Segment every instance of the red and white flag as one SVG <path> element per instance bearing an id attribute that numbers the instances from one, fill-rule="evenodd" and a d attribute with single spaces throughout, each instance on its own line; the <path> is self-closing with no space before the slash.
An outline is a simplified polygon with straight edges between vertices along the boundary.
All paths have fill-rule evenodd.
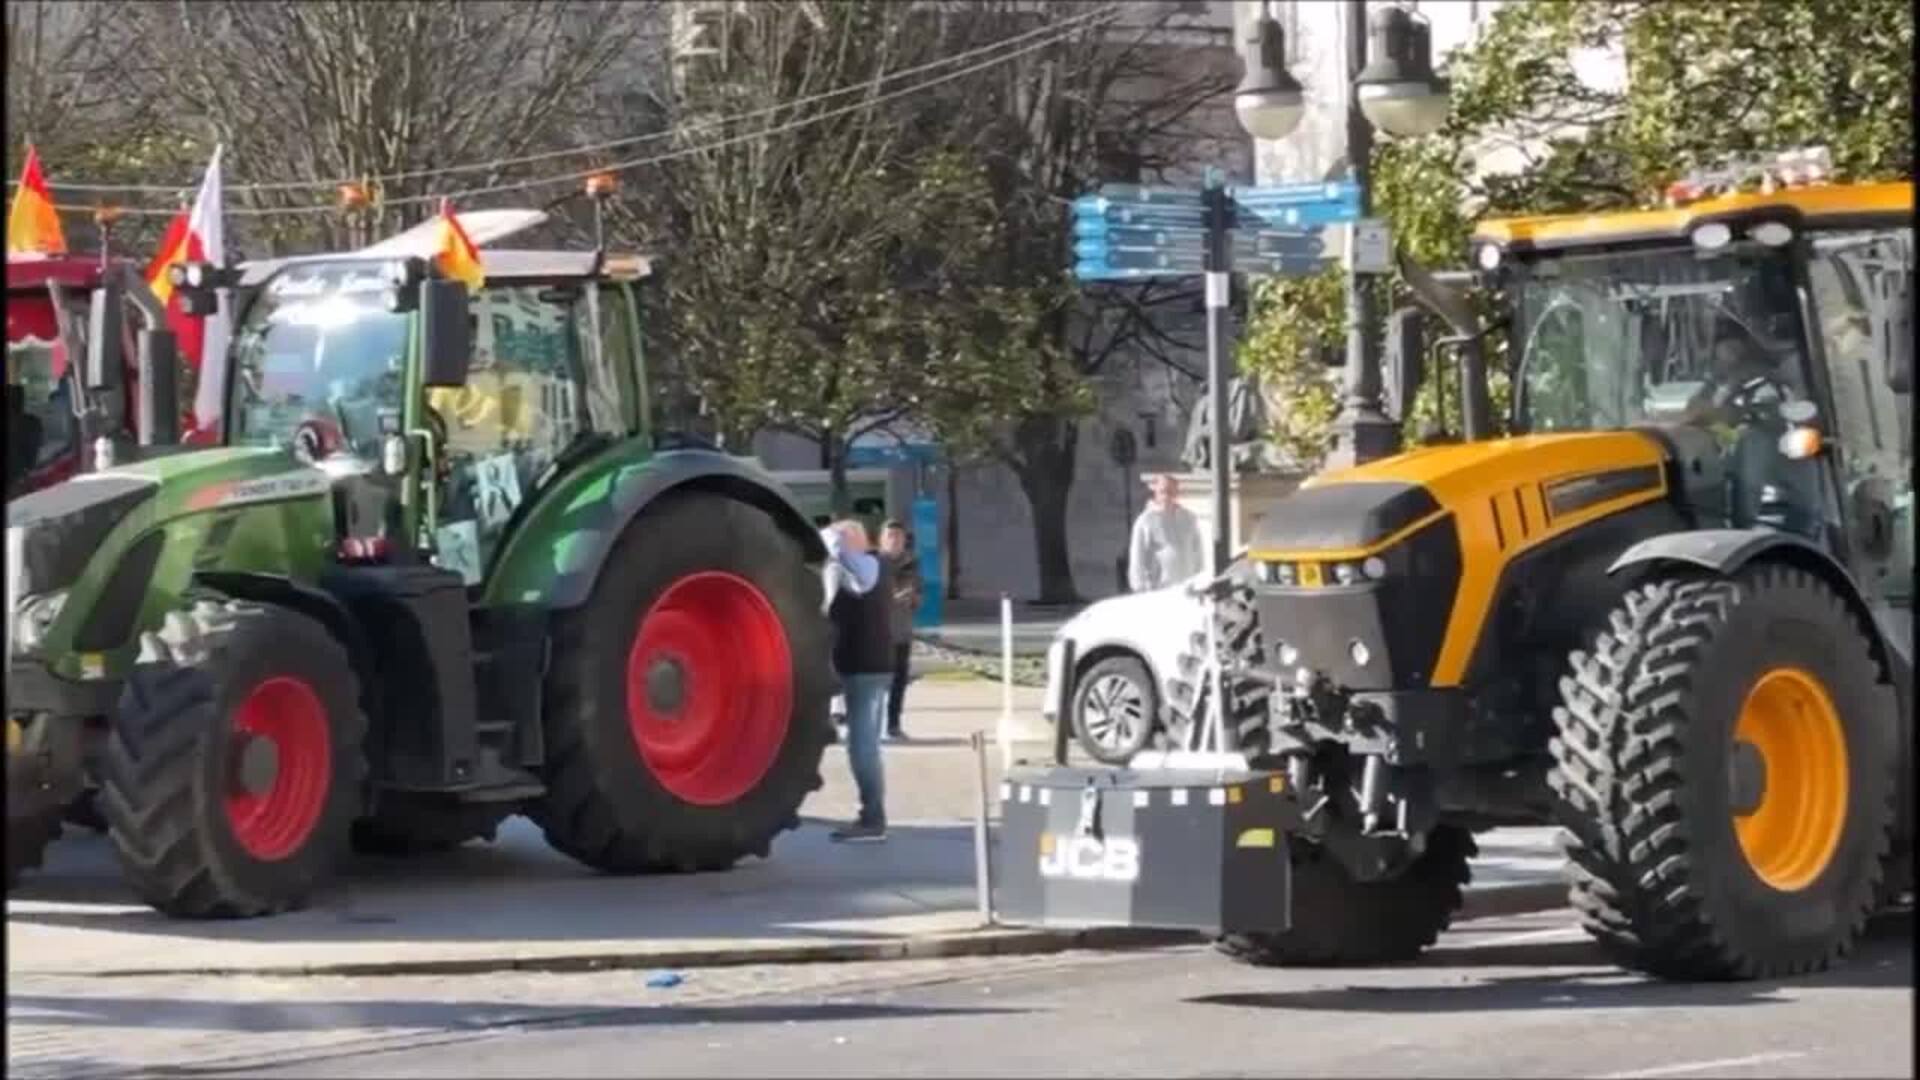
<path id="1" fill-rule="evenodd" d="M 223 191 L 220 168 L 221 147 L 216 147 L 193 205 L 170 224 L 157 255 L 147 268 L 148 285 L 168 310 L 168 323 L 178 339 L 180 352 L 198 376 L 191 421 L 195 441 L 218 434 L 225 392 L 225 355 L 230 337 L 230 294 L 221 289 L 219 310 L 203 319 L 188 318 L 180 310 L 168 278 L 168 268 L 178 263 L 205 262 L 224 267 Z"/>

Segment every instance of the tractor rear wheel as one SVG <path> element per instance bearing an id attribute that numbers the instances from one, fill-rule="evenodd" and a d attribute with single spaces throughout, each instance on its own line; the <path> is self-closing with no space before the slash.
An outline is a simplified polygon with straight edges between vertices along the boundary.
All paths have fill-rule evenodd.
<path id="1" fill-rule="evenodd" d="M 1659 578 L 1627 594 L 1591 651 L 1574 652 L 1555 715 L 1553 786 L 1573 874 L 1572 899 L 1590 932 L 1621 965 L 1672 979 L 1738 979 L 1791 975 L 1823 970 L 1850 949 L 1877 900 L 1893 823 L 1897 705 L 1862 627 L 1832 587 L 1798 569 L 1764 565 L 1732 579 L 1694 575 Z"/>
<path id="2" fill-rule="evenodd" d="M 1424 851 L 1397 876 L 1377 881 L 1356 881 L 1331 854 L 1304 843 L 1293 844 L 1291 928 L 1285 932 L 1232 934 L 1221 938 L 1215 946 L 1231 958 L 1259 966 L 1353 966 L 1407 962 L 1415 958 L 1447 928 L 1462 902 L 1462 890 L 1472 876 L 1469 862 L 1478 849 L 1468 830 L 1444 825 L 1430 833 Z"/>
<path id="3" fill-rule="evenodd" d="M 188 610 L 169 614 L 162 630 L 143 637 L 143 661 L 126 682 L 105 748 L 100 801 L 122 869 L 140 898 L 165 914 L 183 917 L 245 917 L 298 908 L 335 869 L 361 795 L 365 772 L 361 748 L 366 726 L 355 672 L 344 649 L 320 624 L 291 610 L 249 603 L 201 601 Z"/>
<path id="4" fill-rule="evenodd" d="M 429 854 L 451 850 L 475 839 L 493 840 L 499 826 L 518 808 L 516 803 L 465 803 L 446 795 L 382 792 L 372 814 L 353 823 L 350 832 L 350 844 L 355 853 L 386 856 Z"/>
<path id="5" fill-rule="evenodd" d="M 620 873 L 725 869 L 746 854 L 766 856 L 777 834 L 798 824 L 798 806 L 820 784 L 819 763 L 830 736 L 831 673 L 819 575 L 806 564 L 801 547 L 766 514 L 738 500 L 702 491 L 667 496 L 636 519 L 609 553 L 585 605 L 559 618 L 546 693 L 547 791 L 528 811 L 556 849 L 596 869 Z"/>

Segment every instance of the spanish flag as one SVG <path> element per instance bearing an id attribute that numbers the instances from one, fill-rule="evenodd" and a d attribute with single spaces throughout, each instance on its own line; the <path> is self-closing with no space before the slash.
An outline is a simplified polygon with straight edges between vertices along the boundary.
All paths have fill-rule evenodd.
<path id="1" fill-rule="evenodd" d="M 67 247 L 55 207 L 46 185 L 35 148 L 29 145 L 21 181 L 9 214 L 7 230 L 7 253 L 66 254 Z"/>
<path id="2" fill-rule="evenodd" d="M 451 279 L 465 283 L 469 291 L 477 292 L 484 285 L 484 270 L 479 252 L 452 212 L 449 201 L 443 197 L 440 208 L 441 231 L 435 262 L 442 274 Z"/>

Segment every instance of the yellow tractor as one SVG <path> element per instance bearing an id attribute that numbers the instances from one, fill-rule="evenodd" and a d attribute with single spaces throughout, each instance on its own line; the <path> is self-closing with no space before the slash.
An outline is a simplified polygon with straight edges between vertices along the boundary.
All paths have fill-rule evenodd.
<path id="1" fill-rule="evenodd" d="M 1229 955 L 1267 965 L 1409 960 L 1438 936 L 1459 906 L 1478 832 L 1505 825 L 1562 825 L 1575 905 L 1592 935 L 1624 966 L 1675 979 L 1749 978 L 1819 971 L 1848 951 L 1872 911 L 1912 884 L 1911 183 L 1829 184 L 1817 177 L 1818 157 L 1789 155 L 1677 186 L 1664 209 L 1484 222 L 1471 239 L 1474 272 L 1502 298 L 1512 396 L 1505 436 L 1491 434 L 1477 340 L 1459 297 L 1426 277 L 1415 287 L 1468 344 L 1467 437 L 1312 478 L 1253 528 L 1244 557 L 1212 587 L 1214 625 L 1196 639 L 1172 699 L 1178 753 L 1153 755 L 1115 773 L 1048 766 L 1009 775 L 997 890 L 1013 921 L 1189 927 L 1213 932 Z"/>

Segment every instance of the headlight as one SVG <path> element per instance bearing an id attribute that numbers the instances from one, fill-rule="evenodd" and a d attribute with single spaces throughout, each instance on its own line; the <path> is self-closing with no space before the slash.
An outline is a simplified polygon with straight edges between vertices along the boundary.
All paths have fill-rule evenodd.
<path id="1" fill-rule="evenodd" d="M 1356 564 L 1349 562 L 1341 562 L 1334 567 L 1334 578 L 1341 585 L 1352 585 L 1358 580 L 1360 572 L 1359 568 Z"/>
<path id="2" fill-rule="evenodd" d="M 1284 586 L 1293 586 L 1296 582 L 1296 573 L 1295 564 L 1288 562 L 1274 563 L 1275 582 Z"/>
<path id="3" fill-rule="evenodd" d="M 1386 562 L 1378 556 L 1369 556 L 1362 564 L 1362 569 L 1366 577 L 1373 580 L 1379 580 L 1385 577 L 1387 572 Z"/>
<path id="4" fill-rule="evenodd" d="M 35 650 L 43 643 L 46 633 L 57 618 L 68 596 L 66 591 L 27 597 L 22 601 L 14 614 L 13 639 L 16 652 L 29 652 Z"/>

